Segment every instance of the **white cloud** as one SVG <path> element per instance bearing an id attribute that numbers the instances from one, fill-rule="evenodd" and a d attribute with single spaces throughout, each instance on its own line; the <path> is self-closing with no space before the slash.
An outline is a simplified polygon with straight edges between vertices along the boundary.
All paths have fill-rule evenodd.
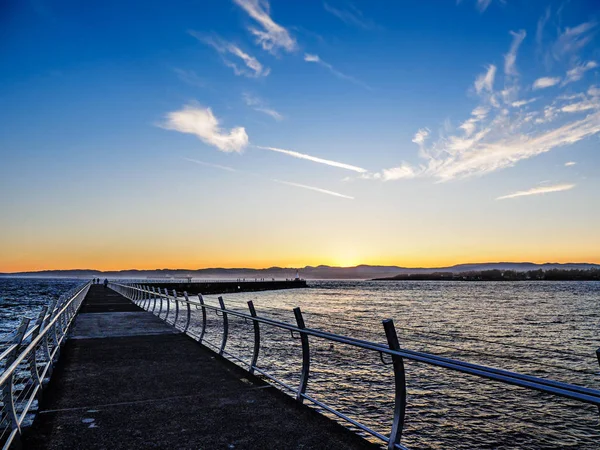
<path id="1" fill-rule="evenodd" d="M 565 167 L 570 167 L 576 165 L 577 163 L 573 161 L 569 161 L 564 164 Z"/>
<path id="2" fill-rule="evenodd" d="M 567 73 L 563 85 L 580 80 L 584 75 L 588 71 L 598 67 L 598 63 L 594 61 L 589 61 L 584 64 L 579 64 L 567 71 Z"/>
<path id="3" fill-rule="evenodd" d="M 295 51 L 298 47 L 296 41 L 284 27 L 274 22 L 270 15 L 270 6 L 268 0 L 232 0 L 239 6 L 253 19 L 263 28 L 261 30 L 250 26 L 249 31 L 257 38 L 257 43 L 261 45 L 263 49 L 275 54 L 279 48 L 289 52 Z"/>
<path id="4" fill-rule="evenodd" d="M 561 79 L 560 77 L 542 77 L 537 79 L 536 79 L 533 84 L 533 88 L 534 90 L 547 88 L 550 87 L 554 86 L 560 83 Z"/>
<path id="5" fill-rule="evenodd" d="M 538 98 L 534 98 L 526 100 L 521 100 L 510 103 L 512 104 L 510 105 L 516 108 L 519 108 L 526 105 L 534 102 L 540 99 Z"/>
<path id="6" fill-rule="evenodd" d="M 430 130 L 426 128 L 422 128 L 424 129 L 419 129 L 415 135 L 414 136 L 412 142 L 417 144 L 419 145 L 423 145 L 428 136 L 429 136 Z"/>
<path id="7" fill-rule="evenodd" d="M 339 78 L 352 82 L 365 88 L 371 90 L 370 86 L 367 85 L 361 81 L 351 76 L 345 74 L 337 70 L 330 64 L 321 59 L 318 55 L 305 53 L 304 58 L 304 62 L 314 63 L 318 64 L 328 69 L 332 73 Z"/>
<path id="8" fill-rule="evenodd" d="M 510 33 L 513 37 L 512 43 L 508 53 L 504 55 L 505 62 L 504 67 L 504 71 L 506 75 L 511 75 L 515 76 L 519 74 L 516 69 L 516 58 L 519 47 L 525 38 L 526 34 L 525 30 L 520 30 L 519 32 L 515 32 L 511 31 Z"/>
<path id="9" fill-rule="evenodd" d="M 354 5 L 350 4 L 348 9 L 337 9 L 325 2 L 323 5 L 325 10 L 333 15 L 348 25 L 352 25 L 367 30 L 372 30 L 380 28 L 378 25 L 371 20 L 364 17 L 363 13 Z"/>
<path id="10" fill-rule="evenodd" d="M 568 55 L 574 53 L 583 47 L 592 40 L 594 33 L 593 31 L 596 26 L 596 22 L 591 21 L 589 22 L 585 22 L 575 27 L 571 28 L 567 27 L 564 31 L 559 34 L 558 38 L 553 47 L 552 53 L 555 59 L 559 60 Z"/>
<path id="11" fill-rule="evenodd" d="M 425 177 L 445 181 L 487 174 L 513 166 L 522 161 L 564 146 L 568 146 L 600 133 L 600 89 L 594 86 L 589 87 L 587 92 L 566 96 L 556 94 L 554 98 L 542 97 L 521 100 L 517 98 L 520 88 L 513 57 L 507 57 L 506 62 L 503 91 L 495 91 L 496 66 L 490 65 L 483 74 L 476 77 L 474 89 L 479 95 L 479 106 L 472 110 L 471 115 L 454 128 L 443 127 L 437 139 L 431 139 L 430 133 L 417 132 L 413 140 L 419 147 L 418 155 L 423 161 L 419 164 L 404 162 L 399 166 L 382 170 L 375 174 L 368 174 L 360 178 L 393 180 L 406 178 Z M 534 89 L 541 89 L 560 84 L 561 78 L 543 77 L 535 80 Z M 589 26 L 566 30 L 565 36 L 583 36 Z M 516 34 L 507 56 L 514 55 L 523 34 Z M 521 108 L 536 101 L 536 107 Z M 581 39 L 572 41 L 580 44 Z"/>
<path id="12" fill-rule="evenodd" d="M 267 76 L 270 72 L 270 68 L 265 68 L 257 59 L 242 51 L 239 47 L 216 36 L 205 36 L 192 30 L 188 33 L 200 41 L 214 48 L 222 56 L 224 64 L 233 69 L 235 74 L 255 78 L 263 76 Z M 233 55 L 242 60 L 246 68 L 240 68 L 238 65 L 226 57 L 229 55 Z"/>
<path id="13" fill-rule="evenodd" d="M 600 109 L 600 101 L 596 100 L 586 100 L 588 99 L 582 101 L 565 105 L 561 107 L 561 111 L 567 113 L 574 113 L 587 111 L 595 109 Z"/>
<path id="14" fill-rule="evenodd" d="M 528 190 L 522 191 L 518 191 L 514 193 L 498 197 L 497 200 L 517 198 L 518 197 L 544 194 L 548 193 L 564 191 L 569 190 L 576 186 L 573 184 L 557 184 L 559 185 L 536 187 Z"/>
<path id="15" fill-rule="evenodd" d="M 297 158 L 302 159 L 308 160 L 314 162 L 344 169 L 360 173 L 366 173 L 367 170 L 359 167 L 335 161 L 325 159 L 301 153 L 295 151 L 271 147 L 259 146 L 253 146 L 260 149 L 267 150 L 284 154 Z"/>
<path id="16" fill-rule="evenodd" d="M 232 172 L 237 172 L 237 170 L 233 168 L 226 166 L 210 163 L 190 158 L 183 158 L 184 160 L 195 163 L 201 165 L 209 167 L 217 168 L 221 170 Z"/>
<path id="17" fill-rule="evenodd" d="M 282 184 L 286 185 L 305 189 L 321 193 L 338 197 L 348 199 L 354 200 L 354 197 L 328 190 L 316 187 L 291 182 L 274 179 L 272 181 Z"/>
<path id="18" fill-rule="evenodd" d="M 243 96 L 246 105 L 252 108 L 256 111 L 266 114 L 270 116 L 277 121 L 282 121 L 284 118 L 282 114 L 275 110 L 267 106 L 263 100 L 255 96 L 248 93 L 244 93 Z"/>
<path id="19" fill-rule="evenodd" d="M 479 75 L 476 79 L 474 85 L 476 91 L 479 95 L 484 91 L 492 92 L 496 71 L 497 69 L 495 65 L 489 65 L 485 73 Z"/>
<path id="20" fill-rule="evenodd" d="M 166 115 L 166 121 L 160 125 L 163 128 L 196 135 L 199 139 L 208 144 L 216 147 L 220 150 L 226 152 L 241 152 L 248 145 L 248 135 L 243 127 L 235 127 L 228 131 L 222 129 L 219 125 L 219 121 L 213 114 L 211 108 L 205 108 L 195 105 L 188 105 L 178 111 L 171 112 Z"/>
<path id="21" fill-rule="evenodd" d="M 417 176 L 416 170 L 408 164 L 402 163 L 400 166 L 388 169 L 383 169 L 381 176 L 384 181 L 388 181 L 413 178 Z"/>
<path id="22" fill-rule="evenodd" d="M 192 86 L 201 87 L 206 87 L 206 82 L 197 75 L 194 71 L 175 68 L 174 71 L 177 75 L 180 80 Z"/>

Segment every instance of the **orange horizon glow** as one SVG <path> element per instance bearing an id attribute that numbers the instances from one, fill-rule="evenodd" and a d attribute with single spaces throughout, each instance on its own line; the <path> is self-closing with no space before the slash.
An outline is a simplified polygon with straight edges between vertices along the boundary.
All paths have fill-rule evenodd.
<path id="1" fill-rule="evenodd" d="M 395 266 L 409 268 L 433 268 L 448 267 L 463 264 L 480 264 L 501 262 L 510 263 L 532 263 L 536 264 L 553 263 L 566 264 L 571 263 L 600 264 L 600 259 L 594 258 L 558 258 L 546 259 L 530 258 L 472 259 L 465 259 L 451 258 L 445 259 L 397 260 L 388 259 L 378 260 L 367 259 L 363 261 L 346 263 L 342 262 L 338 259 L 333 258 L 329 260 L 309 260 L 305 261 L 291 260 L 275 260 L 271 263 L 258 263 L 241 259 L 236 262 L 217 261 L 213 264 L 206 262 L 201 263 L 183 260 L 179 263 L 172 261 L 167 264 L 156 261 L 147 261 L 137 263 L 119 263 L 107 261 L 97 264 L 80 262 L 76 264 L 70 262 L 43 264 L 45 263 L 31 264 L 23 263 L 14 265 L 0 266 L 0 273 L 7 274 L 25 272 L 54 271 L 83 270 L 93 270 L 105 272 L 112 272 L 132 270 L 150 271 L 155 270 L 187 270 L 191 271 L 209 269 L 268 269 L 274 267 L 294 269 L 309 266 L 315 267 L 321 265 L 344 268 L 349 268 L 362 265 L 377 266 Z"/>

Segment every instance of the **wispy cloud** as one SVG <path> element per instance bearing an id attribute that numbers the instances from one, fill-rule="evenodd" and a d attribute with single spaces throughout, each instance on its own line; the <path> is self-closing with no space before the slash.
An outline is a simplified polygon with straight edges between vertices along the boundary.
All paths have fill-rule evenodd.
<path id="1" fill-rule="evenodd" d="M 492 2 L 492 0 L 475 0 L 475 8 L 481 13 L 482 13 L 489 7 Z M 456 1 L 457 5 L 462 3 L 463 0 L 458 0 Z M 499 1 L 504 2 L 504 0 Z"/>
<path id="2" fill-rule="evenodd" d="M 480 74 L 476 79 L 474 85 L 477 94 L 481 94 L 485 91 L 492 92 L 493 88 L 494 81 L 497 68 L 495 65 L 489 65 L 485 73 Z"/>
<path id="3" fill-rule="evenodd" d="M 385 181 L 390 181 L 402 179 L 408 179 L 416 177 L 417 173 L 413 167 L 406 163 L 402 163 L 400 166 L 387 169 L 384 169 L 381 174 L 381 178 Z"/>
<path id="4" fill-rule="evenodd" d="M 189 34 L 205 44 L 214 48 L 222 57 L 224 64 L 233 69 L 235 74 L 254 78 L 266 76 L 270 73 L 270 69 L 263 66 L 257 59 L 241 50 L 239 47 L 216 36 L 206 36 L 194 31 L 189 31 Z M 229 59 L 230 56 L 234 56 L 242 60 L 246 68 L 241 67 Z"/>
<path id="5" fill-rule="evenodd" d="M 192 70 L 186 70 L 178 68 L 174 68 L 173 70 L 177 75 L 180 80 L 192 86 L 199 87 L 206 87 L 206 82 L 201 78 Z"/>
<path id="6" fill-rule="evenodd" d="M 322 60 L 318 55 L 312 54 L 304 54 L 304 61 L 318 64 L 326 68 L 333 74 L 339 78 L 346 80 L 361 86 L 371 91 L 371 87 L 359 80 L 351 76 L 345 74 L 337 70 L 330 64 Z"/>
<path id="7" fill-rule="evenodd" d="M 254 95 L 248 93 L 244 93 L 243 96 L 246 105 L 257 111 L 268 115 L 277 121 L 282 121 L 284 118 L 282 114 L 275 110 L 271 108 L 260 98 Z"/>
<path id="8" fill-rule="evenodd" d="M 600 133 L 600 89 L 590 85 L 587 91 L 565 96 L 557 93 L 555 97 L 519 99 L 519 77 L 515 76 L 514 59 L 508 58 L 509 66 L 504 75 L 504 89 L 494 90 L 497 73 L 495 65 L 488 66 L 485 72 L 476 77 L 474 89 L 479 96 L 479 103 L 468 118 L 454 128 L 445 126 L 439 133 L 439 137 L 432 139 L 430 131 L 422 128 L 415 135 L 412 142 L 417 144 L 421 163 L 414 164 L 404 161 L 399 165 L 373 173 L 362 174 L 359 178 L 387 181 L 420 177 L 432 178 L 441 182 L 456 179 L 483 175 L 513 166 L 522 161 L 564 146 L 569 146 L 589 137 Z M 536 89 L 560 84 L 561 78 L 543 77 L 535 81 Z M 515 36 L 508 55 L 512 54 L 519 36 Z"/>
<path id="9" fill-rule="evenodd" d="M 539 48 L 542 44 L 544 39 L 544 30 L 546 25 L 550 18 L 551 14 L 551 8 L 547 7 L 543 16 L 541 16 L 537 23 L 536 30 L 536 42 Z"/>
<path id="10" fill-rule="evenodd" d="M 537 98 L 526 99 L 515 101 L 511 103 L 511 106 L 517 108 L 527 105 L 536 101 L 539 100 L 539 97 L 535 97 Z"/>
<path id="11" fill-rule="evenodd" d="M 513 40 L 508 53 L 504 55 L 505 64 L 504 65 L 504 71 L 506 75 L 511 75 L 515 76 L 519 74 L 516 69 L 516 59 L 518 50 L 521 44 L 525 38 L 526 34 L 525 30 L 521 30 L 517 32 L 512 31 L 509 33 L 513 36 Z"/>
<path id="12" fill-rule="evenodd" d="M 583 64 L 578 64 L 567 72 L 563 85 L 577 81 L 583 78 L 584 74 L 588 71 L 596 68 L 600 65 L 595 61 L 589 61 Z"/>
<path id="13" fill-rule="evenodd" d="M 530 190 L 521 191 L 498 197 L 497 196 L 497 200 L 510 199 L 525 196 L 538 195 L 569 190 L 575 187 L 575 184 L 557 184 L 559 185 L 537 187 L 529 189 Z"/>
<path id="14" fill-rule="evenodd" d="M 339 9 L 332 6 L 325 2 L 323 5 L 325 10 L 333 15 L 348 25 L 355 26 L 367 30 L 373 30 L 381 28 L 381 27 L 371 20 L 364 17 L 363 13 L 354 5 L 350 4 L 348 9 Z"/>
<path id="15" fill-rule="evenodd" d="M 569 162 L 564 163 L 565 167 L 570 167 L 576 165 L 577 163 L 573 161 L 569 161 Z"/>
<path id="16" fill-rule="evenodd" d="M 312 186 L 305 185 L 297 183 L 273 179 L 272 181 L 282 184 L 286 185 L 305 189 L 325 194 L 342 198 L 354 200 L 354 197 L 328 190 Z"/>
<path id="17" fill-rule="evenodd" d="M 265 50 L 275 54 L 280 49 L 290 52 L 295 51 L 298 47 L 296 41 L 284 27 L 274 22 L 270 15 L 270 6 L 268 0 L 232 0 L 239 6 L 253 19 L 260 25 L 261 29 L 253 27 L 249 27 L 249 31 L 256 37 L 258 43 Z"/>
<path id="18" fill-rule="evenodd" d="M 533 90 L 543 89 L 546 88 L 554 86 L 560 83 L 561 79 L 560 77 L 543 77 L 536 79 L 533 84 Z"/>
<path id="19" fill-rule="evenodd" d="M 248 136 L 244 127 L 235 127 L 229 130 L 223 130 L 220 126 L 219 121 L 213 114 L 211 108 L 204 108 L 198 105 L 187 105 L 183 109 L 168 113 L 164 122 L 158 126 L 166 129 L 195 135 L 204 142 L 215 147 L 224 152 L 242 152 L 248 143 Z"/>
<path id="20" fill-rule="evenodd" d="M 344 169 L 360 173 L 365 173 L 368 171 L 363 168 L 335 161 L 325 159 L 294 151 L 272 147 L 258 146 L 253 146 L 256 148 L 271 151 L 288 155 L 296 158 L 308 160 L 314 162 Z"/>
<path id="21" fill-rule="evenodd" d="M 226 166 L 210 163 L 195 159 L 191 158 L 182 158 L 185 160 L 197 164 L 209 167 L 211 167 L 226 171 L 233 172 L 237 172 L 237 170 L 233 168 Z"/>
<path id="22" fill-rule="evenodd" d="M 571 28 L 567 27 L 564 31 L 560 32 L 558 37 L 552 48 L 552 53 L 555 59 L 558 60 L 579 50 L 592 40 L 597 23 L 593 21 L 590 21 Z"/>

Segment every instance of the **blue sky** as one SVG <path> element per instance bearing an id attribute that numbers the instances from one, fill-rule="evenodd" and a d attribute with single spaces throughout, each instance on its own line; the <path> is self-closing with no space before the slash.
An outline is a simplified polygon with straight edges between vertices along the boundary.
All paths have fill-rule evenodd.
<path id="1" fill-rule="evenodd" d="M 415 265 L 501 259 L 600 261 L 600 242 L 593 224 L 600 220 L 597 210 L 600 133 L 600 4 L 593 1 L 543 1 L 485 0 L 392 2 L 215 0 L 88 3 L 38 0 L 11 3 L 0 12 L 0 121 L 0 152 L 3 168 L 0 228 L 5 252 L 0 269 L 50 267 L 54 253 L 66 245 L 77 247 L 64 257 L 64 265 L 115 267 L 125 264 L 230 265 L 393 263 Z M 158 245 L 153 260 L 139 254 L 140 249 Z M 109 253 L 117 247 L 126 255 L 114 262 Z"/>

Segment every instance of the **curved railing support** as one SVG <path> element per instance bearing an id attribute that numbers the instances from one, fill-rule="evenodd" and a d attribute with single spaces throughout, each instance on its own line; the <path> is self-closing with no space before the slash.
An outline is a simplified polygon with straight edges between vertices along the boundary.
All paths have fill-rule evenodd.
<path id="1" fill-rule="evenodd" d="M 203 297 L 201 294 L 198 294 L 199 302 L 201 306 L 202 316 L 202 327 L 199 339 L 199 341 L 201 344 L 205 334 L 207 322 L 207 316 L 206 309 Z"/>
<path id="2" fill-rule="evenodd" d="M 152 311 L 151 311 L 154 315 L 156 308 L 156 302 L 157 300 L 155 287 L 153 286 L 151 286 L 152 298 Z"/>
<path id="3" fill-rule="evenodd" d="M 177 323 L 179 314 L 179 304 L 177 292 L 174 288 L 172 291 L 175 303 L 175 318 L 173 323 L 174 327 L 177 327 Z"/>
<path id="4" fill-rule="evenodd" d="M 303 316 L 300 308 L 296 307 L 293 311 L 296 319 L 297 325 L 300 330 L 300 337 L 302 348 L 302 365 L 300 381 L 297 393 L 296 400 L 302 403 L 304 399 L 304 395 L 306 391 L 310 369 L 310 353 L 308 335 L 302 331 L 306 328 Z"/>
<path id="5" fill-rule="evenodd" d="M 29 355 L 29 369 L 31 373 L 33 383 L 38 387 L 41 387 L 43 381 L 40 377 L 38 370 L 37 361 L 37 355 L 35 351 Z M 33 332 L 31 335 L 32 340 L 36 338 L 42 328 L 47 311 L 47 307 L 45 305 L 41 310 L 39 315 L 34 325 Z"/>
<path id="6" fill-rule="evenodd" d="M 393 421 L 387 448 L 390 450 L 395 449 L 397 444 L 399 444 L 404 426 L 406 403 L 406 385 L 404 363 L 402 357 L 393 354 L 392 357 L 394 370 L 395 384 L 395 393 L 394 414 Z M 399 351 L 400 347 L 394 323 L 392 319 L 387 319 L 383 321 L 383 325 L 390 350 Z"/>
<path id="7" fill-rule="evenodd" d="M 161 291 L 159 287 L 157 289 L 158 298 L 159 302 L 159 306 L 158 317 L 160 318 L 162 312 L 163 306 L 163 299 Z"/>
<path id="8" fill-rule="evenodd" d="M 10 421 L 12 433 L 20 434 L 20 427 L 17 413 L 15 407 L 13 392 L 14 388 L 14 371 L 11 371 L 10 375 L 2 387 L 2 400 L 4 407 L 3 413 L 7 415 Z M 8 367 L 14 362 L 18 355 L 23 341 L 23 338 L 28 328 L 30 321 L 28 318 L 23 318 L 19 327 L 12 341 L 13 349 L 6 357 L 6 367 Z"/>
<path id="9" fill-rule="evenodd" d="M 253 320 L 254 336 L 254 343 L 252 359 L 250 365 L 249 371 L 252 375 L 254 373 L 258 358 L 260 349 L 260 329 L 258 320 Z M 254 318 L 258 317 L 256 311 L 252 301 L 247 302 L 249 308 L 250 314 Z"/>
<path id="10" fill-rule="evenodd" d="M 166 299 L 166 315 L 164 319 L 166 323 L 167 321 L 168 323 L 168 318 L 170 310 L 170 300 L 167 288 L 164 288 L 164 292 Z"/>
<path id="11" fill-rule="evenodd" d="M 186 323 L 185 327 L 183 331 L 186 334 L 189 328 L 191 319 L 191 307 L 188 294 L 186 290 L 183 293 L 184 296 L 187 309 L 186 316 Z"/>
<path id="12" fill-rule="evenodd" d="M 224 301 L 222 296 L 218 297 L 219 304 L 222 311 L 223 323 L 223 333 L 221 346 L 218 354 L 222 356 L 227 342 L 228 336 L 228 329 L 229 331 L 228 322 L 228 316 L 226 311 L 225 310 L 225 306 Z"/>

